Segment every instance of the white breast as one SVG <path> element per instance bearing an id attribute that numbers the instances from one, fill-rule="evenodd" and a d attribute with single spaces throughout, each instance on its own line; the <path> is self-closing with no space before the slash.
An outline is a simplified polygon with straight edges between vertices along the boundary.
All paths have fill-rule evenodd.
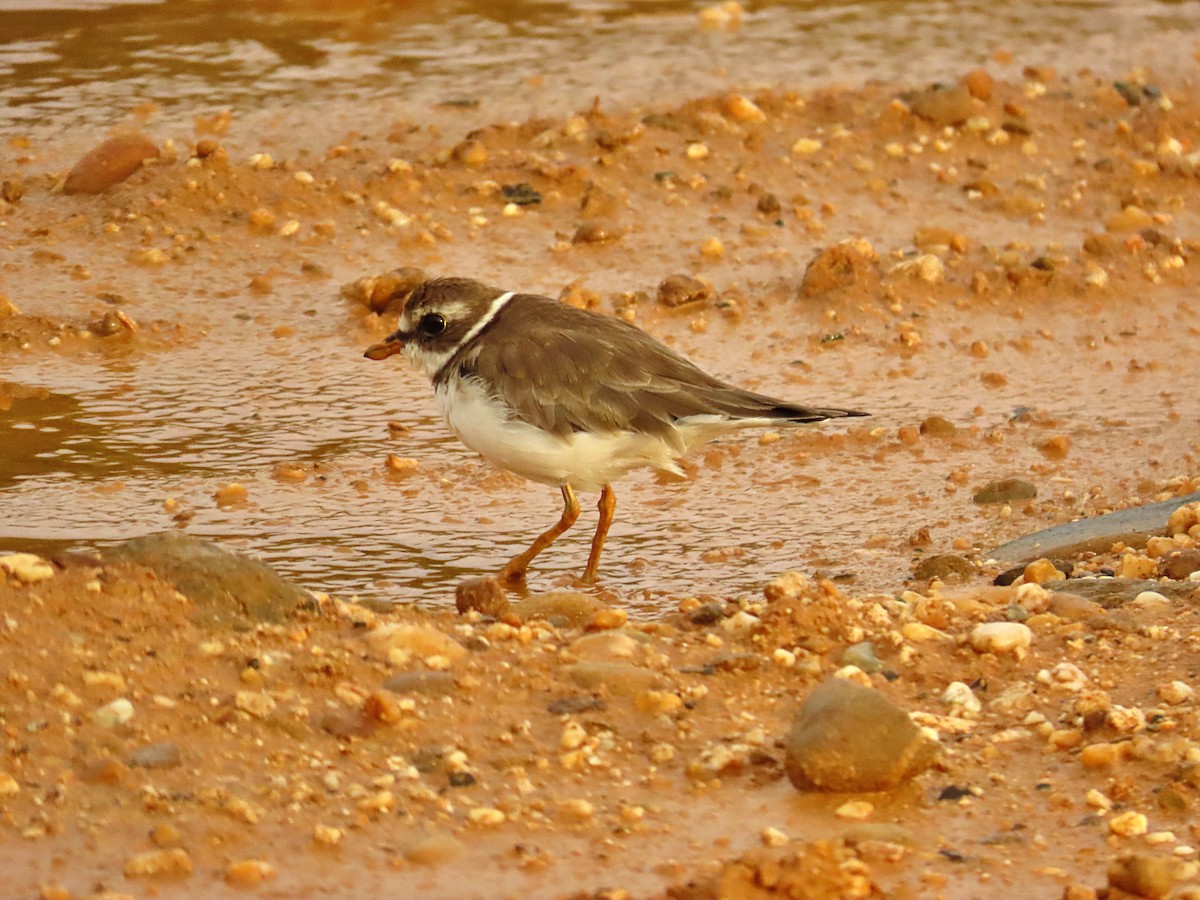
<path id="1" fill-rule="evenodd" d="M 537 482 L 553 485 L 568 483 L 582 491 L 596 491 L 635 468 L 648 467 L 683 474 L 675 461 L 677 454 L 667 443 L 651 436 L 632 432 L 597 434 L 578 432 L 563 437 L 555 436 L 515 418 L 504 404 L 487 394 L 477 379 L 455 377 L 435 389 L 436 400 L 450 427 L 466 446 L 479 453 L 495 465 Z"/>

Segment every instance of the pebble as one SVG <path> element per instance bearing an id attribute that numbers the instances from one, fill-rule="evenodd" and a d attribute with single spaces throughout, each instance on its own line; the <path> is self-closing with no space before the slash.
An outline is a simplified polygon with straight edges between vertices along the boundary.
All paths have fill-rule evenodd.
<path id="1" fill-rule="evenodd" d="M 985 101 L 990 99 L 994 89 L 994 78 L 985 69 L 977 68 L 968 72 L 963 78 L 963 83 L 972 97 Z"/>
<path id="2" fill-rule="evenodd" d="M 248 887 L 257 885 L 276 876 L 276 871 L 273 865 L 264 860 L 247 858 L 233 862 L 225 869 L 224 880 L 228 885 L 236 887 Z"/>
<path id="3" fill-rule="evenodd" d="M 571 244 L 595 244 L 612 242 L 622 238 L 623 232 L 614 223 L 597 220 L 590 220 L 580 223 L 572 237 Z"/>
<path id="4" fill-rule="evenodd" d="M 672 309 L 708 301 L 713 298 L 713 289 L 708 283 L 692 276 L 677 273 L 666 277 L 658 286 L 656 296 L 658 304 Z"/>
<path id="5" fill-rule="evenodd" d="M 973 649 L 980 653 L 1011 654 L 1020 655 L 1032 645 L 1033 634 L 1030 628 L 1022 623 L 1014 622 L 990 622 L 978 624 L 971 632 L 969 640 Z"/>
<path id="6" fill-rule="evenodd" d="M 942 694 L 942 701 L 957 710 L 957 714 L 968 714 L 973 715 L 979 713 L 982 707 L 981 702 L 968 685 L 962 682 L 955 681 L 950 683 Z"/>
<path id="7" fill-rule="evenodd" d="M 453 664 L 468 655 L 468 651 L 459 643 L 433 626 L 414 624 L 390 624 L 375 629 L 366 636 L 367 645 L 375 656 L 397 667 L 408 665 L 412 660 L 425 661 L 435 657 L 441 657 Z"/>
<path id="8" fill-rule="evenodd" d="M 67 176 L 62 189 L 64 194 L 99 194 L 128 178 L 144 165 L 145 161 L 159 157 L 159 147 L 143 134 L 131 134 L 112 138 L 102 143 L 79 160 Z"/>
<path id="9" fill-rule="evenodd" d="M 470 810 L 468 814 L 468 818 L 472 823 L 485 826 L 496 826 L 502 824 L 507 818 L 504 812 L 496 808 L 484 807 L 475 807 Z"/>
<path id="10" fill-rule="evenodd" d="M 1007 478 L 990 482 L 977 491 L 973 498 L 973 502 L 980 505 L 989 504 L 1007 503 L 1015 500 L 1036 498 L 1038 492 L 1036 486 L 1029 482 L 1018 478 Z"/>
<path id="11" fill-rule="evenodd" d="M 845 819 L 864 820 L 870 817 L 874 811 L 874 804 L 868 801 L 862 800 L 851 800 L 840 805 L 835 809 L 834 813 L 837 817 Z"/>
<path id="12" fill-rule="evenodd" d="M 1051 560 L 1044 558 L 1040 558 L 1026 565 L 1022 577 L 1025 584 L 1036 584 L 1040 585 L 1050 581 L 1061 580 L 1065 578 L 1065 574 L 1057 568 Z"/>
<path id="13" fill-rule="evenodd" d="M 929 765 L 935 756 L 936 747 L 911 720 L 907 713 L 876 691 L 843 679 L 830 679 L 814 689 L 805 700 L 785 740 L 785 769 L 793 785 L 800 790 L 860 792 L 890 789 L 909 779 Z"/>
<path id="14" fill-rule="evenodd" d="M 0 568 L 6 575 L 23 584 L 29 585 L 39 583 L 52 578 L 56 572 L 53 565 L 36 555 L 27 553 L 17 553 L 0 556 Z"/>
<path id="15" fill-rule="evenodd" d="M 253 717 L 262 719 L 270 716 L 274 711 L 277 704 L 274 698 L 262 691 L 242 690 L 235 693 L 235 708 Z"/>
<path id="16" fill-rule="evenodd" d="M 1098 770 L 1110 768 L 1123 758 L 1124 752 L 1122 748 L 1129 745 L 1103 742 L 1088 745 L 1081 750 L 1080 761 L 1085 769 Z"/>
<path id="17" fill-rule="evenodd" d="M 1108 822 L 1109 831 L 1114 835 L 1123 836 L 1137 836 L 1145 834 L 1148 829 L 1148 819 L 1144 814 L 1131 810 L 1127 810 L 1112 817 Z"/>
<path id="18" fill-rule="evenodd" d="M 492 618 L 501 618 L 508 612 L 510 605 L 505 590 L 495 576 L 484 576 L 465 579 L 457 584 L 455 590 L 456 609 L 461 614 L 473 611 Z"/>
<path id="19" fill-rule="evenodd" d="M 1200 571 L 1200 549 L 1189 548 L 1169 552 L 1159 559 L 1158 574 L 1159 576 L 1181 581 L 1187 579 L 1195 572 Z"/>
<path id="20" fill-rule="evenodd" d="M 313 843 L 326 846 L 334 846 L 339 845 L 344 835 L 343 829 L 333 826 L 318 823 L 314 826 L 313 833 Z"/>
<path id="21" fill-rule="evenodd" d="M 915 93 L 904 98 L 906 104 L 913 114 L 942 126 L 954 125 L 964 122 L 974 114 L 975 108 L 972 92 L 965 86 L 959 85 L 951 87 L 932 87 Z"/>
<path id="22" fill-rule="evenodd" d="M 111 728 L 128 723 L 134 717 L 134 707 L 128 699 L 119 698 L 93 711 L 91 720 L 97 725 L 104 728 Z"/>
<path id="23" fill-rule="evenodd" d="M 193 865 L 189 854 L 182 847 L 149 851 L 134 855 L 127 860 L 124 869 L 126 877 L 190 876 L 193 871 Z"/>
<path id="24" fill-rule="evenodd" d="M 13 796 L 20 792 L 20 785 L 13 776 L 7 773 L 0 773 L 0 797 Z"/>
<path id="25" fill-rule="evenodd" d="M 1178 862 L 1167 857 L 1136 853 L 1130 853 L 1121 855 L 1111 862 L 1107 871 L 1107 878 L 1110 888 L 1115 888 L 1135 896 L 1155 900 L 1168 896 L 1174 884 Z"/>
<path id="26" fill-rule="evenodd" d="M 869 292 L 879 289 L 881 279 L 877 265 L 878 255 L 866 241 L 846 241 L 824 248 L 808 263 L 801 283 L 800 294 L 804 297 L 820 297 L 858 287 Z"/>
<path id="27" fill-rule="evenodd" d="M 752 101 L 740 94 L 735 93 L 727 96 L 723 103 L 723 108 L 726 115 L 738 122 L 755 124 L 766 121 L 766 115 L 761 108 Z"/>
<path id="28" fill-rule="evenodd" d="M 944 640 L 949 639 L 949 635 L 944 632 L 922 622 L 907 622 L 901 628 L 901 634 L 907 640 L 913 643 L 920 643 L 933 640 Z"/>
<path id="29" fill-rule="evenodd" d="M 790 571 L 782 574 L 766 584 L 764 588 L 764 598 L 770 602 L 776 602 L 806 598 L 812 598 L 816 592 L 816 587 L 807 576 L 800 572 Z"/>
<path id="30" fill-rule="evenodd" d="M 843 834 L 843 838 L 848 845 L 854 846 L 867 842 L 876 842 L 896 844 L 904 846 L 914 846 L 917 841 L 915 834 L 909 828 L 893 823 L 863 823 L 848 827 Z"/>
<path id="31" fill-rule="evenodd" d="M 1049 670 L 1043 669 L 1036 674 L 1036 681 L 1041 684 L 1046 685 L 1056 690 L 1071 692 L 1077 692 L 1083 689 L 1088 680 L 1086 674 L 1073 663 L 1061 662 Z"/>

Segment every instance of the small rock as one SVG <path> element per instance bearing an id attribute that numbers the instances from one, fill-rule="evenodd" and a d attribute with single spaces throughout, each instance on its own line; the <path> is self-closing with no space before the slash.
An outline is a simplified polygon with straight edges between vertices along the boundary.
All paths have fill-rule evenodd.
<path id="1" fill-rule="evenodd" d="M 1068 456 L 1071 445 L 1071 440 L 1069 436 L 1065 435 L 1058 435 L 1050 438 L 1037 444 L 1038 450 L 1049 459 L 1058 460 L 1064 459 Z"/>
<path id="2" fill-rule="evenodd" d="M 453 693 L 458 688 L 455 679 L 451 673 L 443 671 L 410 671 L 393 674 L 383 682 L 383 688 L 397 694 L 419 694 L 429 696 L 445 696 Z"/>
<path id="3" fill-rule="evenodd" d="M 870 674 L 882 670 L 882 663 L 876 656 L 874 647 L 870 642 L 864 641 L 850 646 L 844 651 L 839 659 L 839 666 L 854 666 L 864 672 Z"/>
<path id="4" fill-rule="evenodd" d="M 1181 680 L 1176 680 L 1158 685 L 1156 689 L 1156 694 L 1162 701 L 1171 705 L 1178 705 L 1192 701 L 1195 697 L 1195 691 L 1191 686 Z"/>
<path id="5" fill-rule="evenodd" d="M 572 244 L 591 244 L 608 243 L 620 239 L 623 235 L 623 231 L 613 223 L 600 220 L 587 220 L 578 226 L 572 238 Z"/>
<path id="6" fill-rule="evenodd" d="M 870 246 L 864 242 L 847 241 L 823 248 L 807 265 L 800 289 L 800 295 L 805 298 L 824 296 L 858 286 L 869 293 L 878 290 L 880 283 L 880 275 L 877 265 L 878 257 Z"/>
<path id="7" fill-rule="evenodd" d="M 1055 565 L 1050 559 L 1041 558 L 1027 564 L 1022 574 L 1024 584 L 1036 584 L 1040 585 L 1050 581 L 1062 580 L 1066 576 L 1063 572 L 1057 569 Z"/>
<path id="8" fill-rule="evenodd" d="M 599 610 L 607 608 L 602 602 L 593 596 L 579 591 L 555 591 L 538 594 L 533 594 L 512 605 L 511 610 L 521 622 L 525 622 L 533 619 L 560 620 L 568 627 L 583 628 L 590 624 Z"/>
<path id="9" fill-rule="evenodd" d="M 1007 478 L 990 482 L 978 491 L 973 498 L 973 502 L 980 505 L 985 504 L 1007 503 L 1014 500 L 1031 499 L 1037 497 L 1037 488 L 1032 483 L 1016 478 Z"/>
<path id="10" fill-rule="evenodd" d="M 423 270 L 411 267 L 401 267 L 379 275 L 366 277 L 343 285 L 339 291 L 342 298 L 361 303 L 372 312 L 382 313 L 395 309 L 401 309 L 416 288 L 425 282 L 428 277 Z"/>
<path id="11" fill-rule="evenodd" d="M 1109 885 L 1135 896 L 1157 900 L 1167 896 L 1174 884 L 1178 862 L 1169 858 L 1139 853 L 1122 854 L 1109 865 L 1107 876 Z"/>
<path id="12" fill-rule="evenodd" d="M 508 612 L 510 605 L 503 587 L 495 576 L 485 576 L 466 579 L 455 586 L 456 610 L 462 615 L 472 610 L 493 618 L 500 618 Z"/>
<path id="13" fill-rule="evenodd" d="M 224 880 L 229 886 L 244 887 L 254 886 L 275 877 L 276 873 L 274 866 L 264 860 L 258 859 L 243 859 L 232 863 L 225 869 Z"/>
<path id="14" fill-rule="evenodd" d="M 972 648 L 981 653 L 993 653 L 999 655 L 1009 653 L 1018 655 L 1031 646 L 1033 635 L 1031 629 L 1022 623 L 1014 622 L 991 622 L 978 624 L 972 631 L 969 638 Z"/>
<path id="15" fill-rule="evenodd" d="M 766 121 L 766 116 L 762 109 L 741 94 L 734 93 L 727 96 L 723 103 L 723 109 L 726 115 L 739 122 L 746 123 L 760 123 Z"/>
<path id="16" fill-rule="evenodd" d="M 952 422 L 940 416 L 934 415 L 926 418 L 920 423 L 919 430 L 921 434 L 937 437 L 949 437 L 955 435 L 958 429 Z"/>
<path id="17" fill-rule="evenodd" d="M 994 79 L 985 69 L 977 68 L 968 72 L 963 78 L 963 84 L 972 97 L 984 101 L 990 100 L 994 87 Z"/>
<path id="18" fill-rule="evenodd" d="M 268 718 L 277 706 L 276 701 L 268 694 L 261 691 L 243 690 L 235 693 L 235 708 L 255 718 Z"/>
<path id="19" fill-rule="evenodd" d="M 521 182 L 515 184 L 503 185 L 501 190 L 505 199 L 520 206 L 541 204 L 543 198 L 541 194 L 527 182 Z"/>
<path id="20" fill-rule="evenodd" d="M 152 850 L 137 854 L 126 861 L 124 874 L 128 877 L 190 876 L 193 871 L 193 864 L 187 851 L 181 848 Z"/>
<path id="21" fill-rule="evenodd" d="M 633 697 L 645 691 L 662 687 L 662 679 L 659 674 L 651 670 L 628 664 L 604 662 L 583 662 L 564 667 L 563 672 L 577 685 L 589 690 L 607 689 L 614 696 Z"/>
<path id="22" fill-rule="evenodd" d="M 0 570 L 13 579 L 25 585 L 40 583 L 53 577 L 55 573 L 53 565 L 34 554 L 23 553 L 0 556 Z"/>
<path id="23" fill-rule="evenodd" d="M 972 94 L 968 88 L 962 85 L 951 87 L 935 86 L 907 96 L 903 99 L 913 114 L 942 126 L 952 125 L 964 122 L 975 114 L 975 106 Z"/>
<path id="24" fill-rule="evenodd" d="M 888 790 L 911 778 L 932 762 L 936 749 L 904 711 L 873 689 L 865 688 L 845 679 L 830 679 L 814 689 L 805 700 L 785 741 L 785 767 L 790 780 L 797 789 L 854 792 Z"/>
<path id="25" fill-rule="evenodd" d="M 104 142 L 80 159 L 68 174 L 62 189 L 64 194 L 98 194 L 125 180 L 142 167 L 146 160 L 159 158 L 159 148 L 146 135 L 134 134 L 115 137 Z"/>
<path id="26" fill-rule="evenodd" d="M 973 564 L 964 557 L 954 554 L 940 554 L 923 559 L 915 568 L 913 578 L 920 581 L 930 581 L 936 578 L 944 582 L 951 583 L 962 582 L 974 574 L 976 570 Z"/>
<path id="27" fill-rule="evenodd" d="M 690 617 L 690 622 L 695 625 L 702 626 L 707 626 L 715 624 L 723 619 L 725 615 L 725 608 L 723 604 L 715 602 L 710 602 L 701 605 L 694 610 Z"/>
<path id="28" fill-rule="evenodd" d="M 437 866 L 454 860 L 461 856 L 465 849 L 460 841 L 448 834 L 434 834 L 419 839 L 402 850 L 403 858 L 414 865 L 431 866 Z"/>
<path id="29" fill-rule="evenodd" d="M 170 741 L 166 741 L 147 745 L 137 748 L 130 753 L 127 759 L 129 765 L 134 767 L 154 769 L 175 767 L 181 765 L 181 754 L 177 745 Z"/>
<path id="30" fill-rule="evenodd" d="M 134 708 L 129 699 L 119 698 L 95 710 L 92 714 L 92 721 L 97 725 L 104 728 L 113 728 L 127 723 L 134 717 Z"/>
<path id="31" fill-rule="evenodd" d="M 673 274 L 664 279 L 657 288 L 657 301 L 660 305 L 670 308 L 677 308 L 688 305 L 706 302 L 712 299 L 713 293 L 711 286 L 700 279 L 681 274 Z"/>

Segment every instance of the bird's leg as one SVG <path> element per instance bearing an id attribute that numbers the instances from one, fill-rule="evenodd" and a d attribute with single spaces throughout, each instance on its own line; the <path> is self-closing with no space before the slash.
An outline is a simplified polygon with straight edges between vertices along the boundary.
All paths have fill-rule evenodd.
<path id="1" fill-rule="evenodd" d="M 529 564 L 537 555 L 574 524 L 580 512 L 579 504 L 570 485 L 563 484 L 561 490 L 564 502 L 563 512 L 559 521 L 540 535 L 527 550 L 511 559 L 499 573 L 500 580 L 513 582 L 520 581 L 524 578 Z"/>
<path id="2" fill-rule="evenodd" d="M 596 579 L 600 558 L 609 529 L 613 520 L 616 504 L 615 493 L 610 484 L 605 484 L 600 495 L 598 506 L 600 516 L 596 532 L 593 538 L 588 560 L 582 578 L 583 582 L 589 584 L 594 583 Z"/>

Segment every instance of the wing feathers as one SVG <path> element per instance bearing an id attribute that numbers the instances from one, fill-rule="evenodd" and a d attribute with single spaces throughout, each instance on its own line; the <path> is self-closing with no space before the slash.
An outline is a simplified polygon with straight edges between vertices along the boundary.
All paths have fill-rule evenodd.
<path id="1" fill-rule="evenodd" d="M 577 431 L 636 431 L 683 445 L 675 423 L 688 416 L 711 415 L 739 418 L 769 418 L 795 422 L 810 422 L 862 413 L 846 410 L 799 406 L 731 386 L 711 376 L 624 321 L 568 307 L 553 299 L 517 294 L 491 324 L 489 340 L 473 346 L 469 367 L 496 390 L 522 420 L 562 437 Z M 583 323 L 588 330 L 587 341 L 576 339 L 571 333 Z"/>

